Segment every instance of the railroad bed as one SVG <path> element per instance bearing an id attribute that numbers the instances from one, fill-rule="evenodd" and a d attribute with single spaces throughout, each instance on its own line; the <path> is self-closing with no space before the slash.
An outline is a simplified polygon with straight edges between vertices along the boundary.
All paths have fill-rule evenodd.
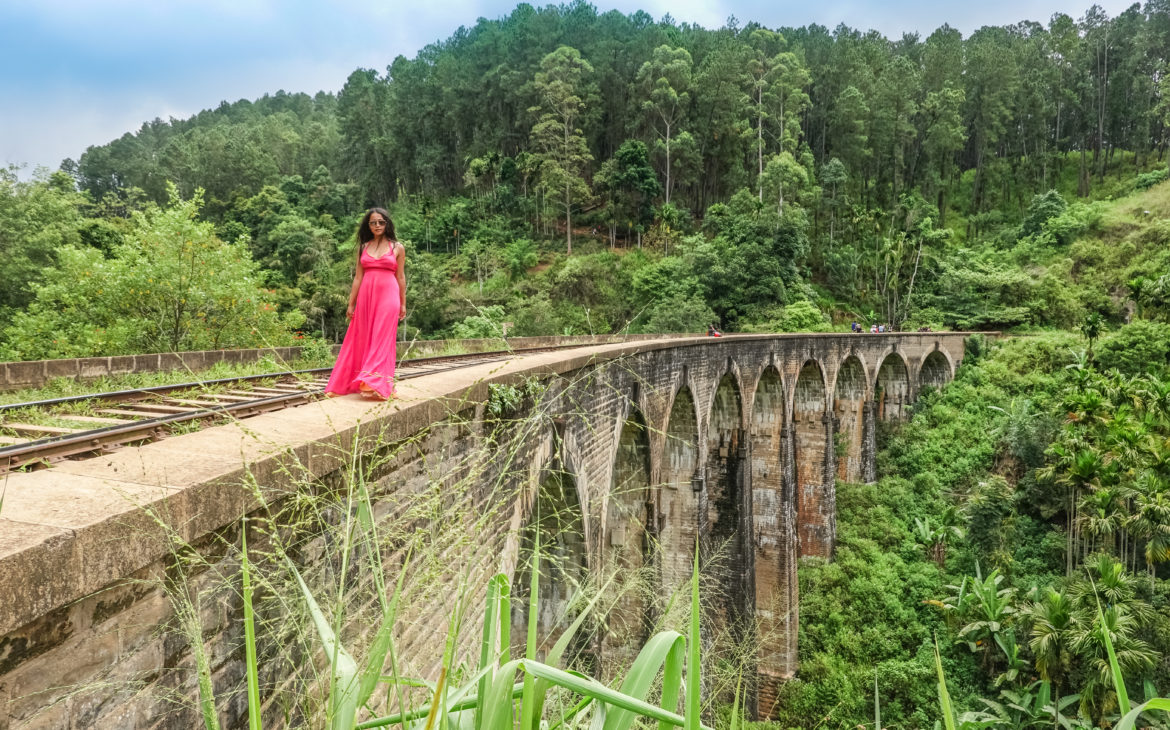
<path id="1" fill-rule="evenodd" d="M 175 433 L 185 433 L 207 425 L 295 406 L 323 396 L 331 367 L 203 381 L 27 402 L 0 406 L 0 473 L 21 469 L 43 468 L 63 459 L 89 458 L 127 445 L 150 442 Z M 523 355 L 590 346 L 584 343 L 445 356 L 416 358 L 399 362 L 396 379 L 403 380 L 455 369 L 511 359 Z"/>

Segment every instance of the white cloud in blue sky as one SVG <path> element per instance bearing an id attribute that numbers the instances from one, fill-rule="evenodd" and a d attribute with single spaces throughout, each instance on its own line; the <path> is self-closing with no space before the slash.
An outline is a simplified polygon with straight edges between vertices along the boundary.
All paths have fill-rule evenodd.
<path id="1" fill-rule="evenodd" d="M 422 3 L 381 0 L 0 0 L 0 162 L 55 167 L 66 157 L 76 158 L 90 145 L 103 144 L 155 118 L 185 117 L 225 101 L 256 97 L 282 89 L 291 92 L 337 91 L 356 67 L 383 69 L 397 54 L 413 57 L 425 44 L 446 38 L 461 25 L 473 25 L 478 17 L 498 18 L 510 13 L 514 0 L 434 0 Z M 677 21 L 718 28 L 733 14 L 741 24 L 755 20 L 771 28 L 816 23 L 832 28 L 841 23 L 863 30 L 876 29 L 891 40 L 916 30 L 924 37 L 945 22 L 967 35 L 982 25 L 1003 25 L 1029 19 L 1045 23 L 1057 11 L 1080 17 L 1091 3 L 1076 7 L 1056 0 L 988 0 L 982 3 L 916 0 L 825 0 L 813 3 L 790 0 L 600 0 L 594 3 L 600 10 L 645 11 L 658 20 L 668 13 Z M 1130 5 L 1124 0 L 1098 2 L 1112 18 Z"/>

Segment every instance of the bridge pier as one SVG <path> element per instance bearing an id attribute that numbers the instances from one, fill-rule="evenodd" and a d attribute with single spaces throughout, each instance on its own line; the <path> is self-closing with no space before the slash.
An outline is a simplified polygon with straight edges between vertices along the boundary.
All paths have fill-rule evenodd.
<path id="1" fill-rule="evenodd" d="M 876 403 L 871 399 L 863 403 L 862 416 L 862 436 L 861 453 L 862 481 L 867 484 L 871 484 L 877 481 L 876 468 Z"/>
<path id="2" fill-rule="evenodd" d="M 797 485 L 797 512 L 799 553 L 801 557 L 813 556 L 831 559 L 835 538 L 835 488 L 836 466 L 833 450 L 833 417 L 827 406 L 823 375 L 818 364 L 810 363 L 803 367 L 797 380 L 793 412 Z"/>

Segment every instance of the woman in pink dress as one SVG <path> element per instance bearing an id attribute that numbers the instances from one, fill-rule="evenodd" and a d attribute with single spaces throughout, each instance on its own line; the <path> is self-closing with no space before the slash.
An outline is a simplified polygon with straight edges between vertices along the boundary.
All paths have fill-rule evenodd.
<path id="1" fill-rule="evenodd" d="M 371 208 L 363 218 L 358 228 L 357 265 L 346 312 L 350 322 L 337 360 L 326 388 L 326 394 L 332 396 L 358 392 L 365 398 L 386 400 L 393 396 L 398 322 L 406 316 L 405 296 L 406 292 L 404 247 L 396 239 L 394 225 L 387 211 L 381 208 Z"/>

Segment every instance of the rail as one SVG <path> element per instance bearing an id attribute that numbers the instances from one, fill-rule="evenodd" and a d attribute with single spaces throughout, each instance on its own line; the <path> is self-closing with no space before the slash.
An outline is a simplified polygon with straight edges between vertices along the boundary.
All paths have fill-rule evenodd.
<path id="1" fill-rule="evenodd" d="M 330 367 L 210 380 L 27 402 L 0 406 L 0 432 L 8 431 L 16 436 L 0 435 L 0 474 L 22 468 L 40 468 L 62 459 L 92 456 L 129 444 L 149 442 L 167 436 L 176 426 L 228 418 L 238 419 L 306 403 L 322 395 Z M 505 360 L 521 355 L 585 347 L 589 345 L 572 344 L 409 359 L 398 364 L 396 379 L 405 380 L 455 369 Z M 4 413 L 34 414 L 39 410 L 54 421 L 97 425 L 93 428 L 74 428 L 2 421 Z M 80 406 L 99 415 L 60 413 L 58 408 Z"/>

